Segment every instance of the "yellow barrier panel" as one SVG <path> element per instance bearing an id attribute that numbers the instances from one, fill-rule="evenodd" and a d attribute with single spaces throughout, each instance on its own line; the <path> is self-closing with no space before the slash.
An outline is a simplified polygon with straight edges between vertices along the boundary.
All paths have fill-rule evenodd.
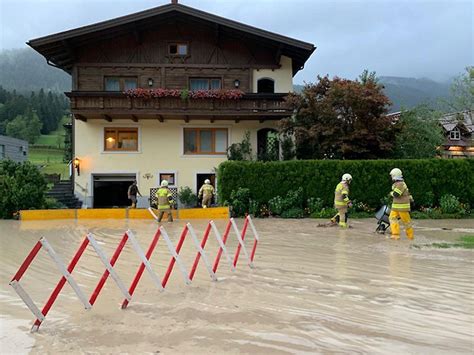
<path id="1" fill-rule="evenodd" d="M 131 219 L 154 219 L 154 218 L 148 210 L 149 209 L 129 209 L 128 212 L 128 218 Z M 174 219 L 178 219 L 178 212 L 175 210 L 173 210 L 172 213 Z M 154 210 L 154 212 L 157 216 L 159 212 L 158 210 Z M 164 219 L 166 222 L 167 218 L 167 214 L 165 214 Z"/>
<path id="2" fill-rule="evenodd" d="M 56 210 L 26 210 L 20 211 L 20 220 L 44 220 L 67 219 L 148 219 L 153 219 L 153 217 L 147 209 L 65 209 L 60 209 Z M 201 208 L 174 210 L 172 211 L 174 219 L 225 219 L 229 218 L 229 211 L 228 207 L 217 207 L 215 208 L 209 208 L 205 209 Z M 155 210 L 156 215 L 159 212 Z"/>
<path id="3" fill-rule="evenodd" d="M 228 207 L 217 207 L 215 208 L 207 208 L 185 209 L 179 210 L 179 217 L 181 220 L 188 219 L 225 219 L 229 218 L 229 211 Z"/>
<path id="4" fill-rule="evenodd" d="M 125 209 L 77 209 L 77 219 L 125 219 L 127 210 Z"/>
<path id="5" fill-rule="evenodd" d="M 72 209 L 58 209 L 56 210 L 24 210 L 20 211 L 20 220 L 44 220 L 65 219 L 76 219 L 76 210 Z"/>

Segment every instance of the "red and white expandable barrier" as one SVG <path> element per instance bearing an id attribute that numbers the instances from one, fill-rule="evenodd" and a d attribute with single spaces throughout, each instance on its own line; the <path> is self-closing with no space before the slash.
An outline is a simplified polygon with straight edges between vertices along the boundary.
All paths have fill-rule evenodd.
<path id="1" fill-rule="evenodd" d="M 176 262 L 187 285 L 191 283 L 200 260 L 202 259 L 212 280 L 217 281 L 216 272 L 223 252 L 231 270 L 235 270 L 241 249 L 247 258 L 249 266 L 253 268 L 253 261 L 259 237 L 252 220 L 250 216 L 246 216 L 243 228 L 240 233 L 233 217 L 228 221 L 222 238 L 213 220 L 209 222 L 200 243 L 191 224 L 186 224 L 175 247 L 163 226 L 159 227 L 152 240 L 145 255 L 131 230 L 125 232 L 110 261 L 91 233 L 87 234 L 67 267 L 45 238 L 41 238 L 32 249 L 12 279 L 10 284 L 34 315 L 36 319 L 31 331 L 37 331 L 60 293 L 67 280 L 86 309 L 91 309 L 110 274 L 123 295 L 122 310 L 127 307 L 145 269 L 147 270 L 154 283 L 160 291 L 164 290 Z M 21 285 L 20 280 L 42 247 L 44 248 L 52 259 L 63 276 L 55 287 L 41 312 Z M 104 272 L 88 301 L 71 274 L 89 244 L 90 244 L 105 267 Z M 128 290 L 116 272 L 114 266 L 128 240 L 140 259 L 141 263 L 133 280 Z M 163 280 L 154 272 L 149 260 L 159 240 L 160 236 L 162 236 L 172 257 L 169 263 Z M 179 255 L 181 249 L 188 234 L 190 234 L 197 252 L 189 274 Z M 220 246 L 212 267 L 204 250 L 211 230 Z M 230 256 L 225 245 L 230 233 L 232 227 L 239 242 L 233 261 Z M 249 224 L 255 239 L 250 256 L 247 251 L 244 242 L 245 237 Z"/>

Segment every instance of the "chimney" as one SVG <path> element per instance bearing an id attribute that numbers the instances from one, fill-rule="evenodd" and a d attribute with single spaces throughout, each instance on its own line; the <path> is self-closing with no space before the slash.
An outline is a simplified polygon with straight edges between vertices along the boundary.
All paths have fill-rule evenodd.
<path id="1" fill-rule="evenodd" d="M 171 0 L 171 3 L 174 4 L 178 4 L 178 0 Z"/>

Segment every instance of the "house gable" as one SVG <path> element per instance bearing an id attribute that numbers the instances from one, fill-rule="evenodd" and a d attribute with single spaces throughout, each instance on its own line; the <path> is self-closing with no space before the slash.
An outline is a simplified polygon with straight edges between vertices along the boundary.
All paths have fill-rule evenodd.
<path id="1" fill-rule="evenodd" d="M 282 54 L 292 59 L 293 75 L 298 72 L 315 49 L 314 45 L 253 27 L 179 4 L 173 3 L 129 15 L 83 27 L 32 40 L 27 43 L 44 56 L 52 64 L 71 74 L 74 63 L 92 60 L 102 62 L 117 60 L 121 62 L 136 62 L 163 63 L 166 56 L 162 44 L 154 44 L 156 40 L 174 40 L 169 36 L 172 32 L 177 40 L 184 40 L 188 37 L 196 38 L 210 53 L 202 49 L 202 54 L 197 53 L 191 64 L 196 63 L 203 64 L 207 62 L 214 64 L 224 64 L 228 59 L 230 52 L 234 61 L 249 64 L 268 64 L 269 61 L 278 65 Z M 110 46 L 132 49 L 126 53 L 118 53 L 114 50 L 110 51 Z M 98 47 L 98 53 L 91 53 L 90 47 Z M 121 46 L 116 46 L 116 40 L 121 41 Z"/>

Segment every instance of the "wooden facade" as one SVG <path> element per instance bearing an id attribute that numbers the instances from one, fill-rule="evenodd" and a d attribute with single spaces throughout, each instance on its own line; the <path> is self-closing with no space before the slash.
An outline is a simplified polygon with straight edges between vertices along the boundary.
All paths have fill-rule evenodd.
<path id="1" fill-rule="evenodd" d="M 285 105 L 283 92 L 256 96 L 254 85 L 254 72 L 261 70 L 281 70 L 281 56 L 291 59 L 290 76 L 296 73 L 315 49 L 313 45 L 248 26 L 178 4 L 173 3 L 153 9 L 54 35 L 32 40 L 28 44 L 44 55 L 49 63 L 72 74 L 72 92 L 66 93 L 71 99 L 71 110 L 77 119 L 105 119 L 109 121 L 116 118 L 143 119 L 188 119 L 192 118 L 265 120 L 285 117 L 291 113 Z M 247 94 L 240 100 L 180 100 L 175 98 L 145 99 L 132 99 L 123 94 L 124 88 L 112 92 L 105 87 L 107 78 L 136 82 L 136 87 L 147 89 L 191 89 L 190 83 L 192 79 L 216 80 L 222 90 L 238 89 Z M 179 44 L 184 53 L 174 53 Z"/>

